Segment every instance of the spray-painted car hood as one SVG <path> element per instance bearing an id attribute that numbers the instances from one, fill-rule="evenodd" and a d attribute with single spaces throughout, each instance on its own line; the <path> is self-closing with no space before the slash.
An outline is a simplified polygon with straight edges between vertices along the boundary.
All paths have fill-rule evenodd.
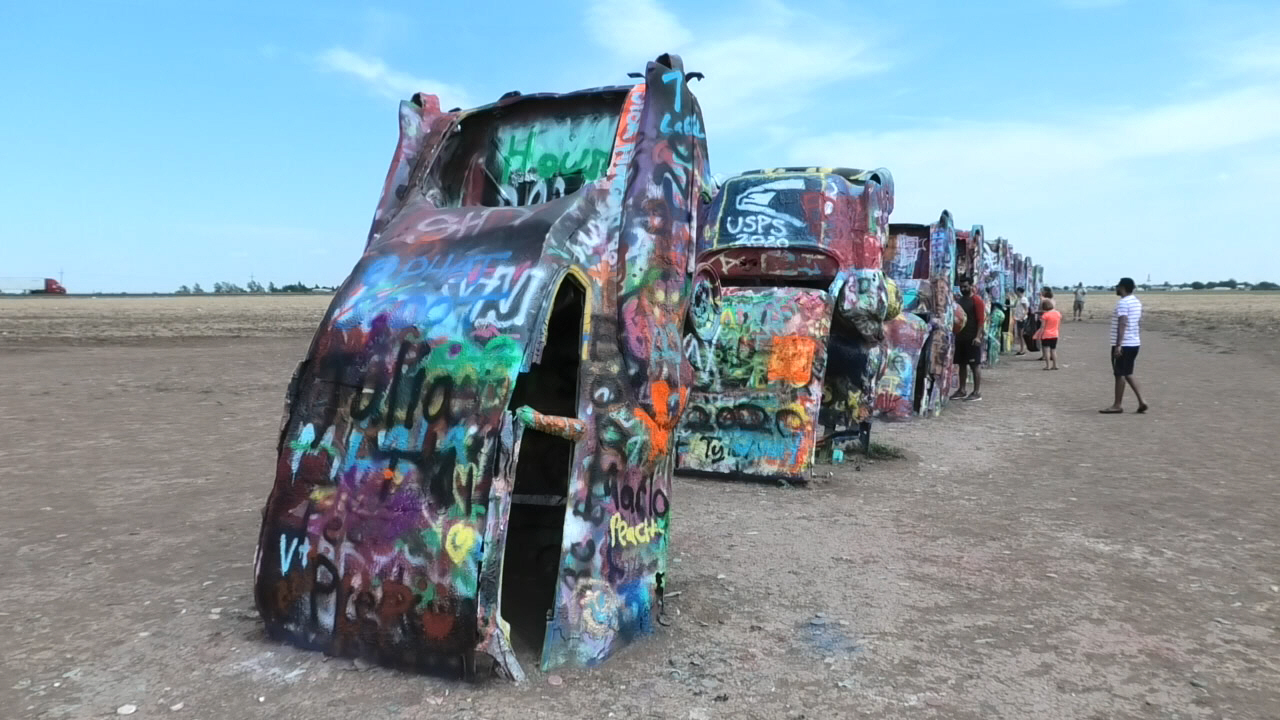
<path id="1" fill-rule="evenodd" d="M 367 252 L 336 297 L 295 380 L 291 412 L 282 435 L 279 474 L 290 477 L 269 504 L 296 509 L 276 538 L 263 538 L 260 575 L 304 571 L 308 561 L 322 564 L 307 598 L 291 593 L 295 583 L 278 584 L 273 597 L 259 598 L 268 623 L 294 635 L 309 634 L 314 645 L 373 631 L 381 647 L 432 648 L 433 654 L 464 653 L 477 646 L 479 629 L 475 599 L 480 583 L 498 583 L 496 562 L 480 577 L 493 476 L 511 450 L 508 405 L 517 374 L 532 358 L 557 263 L 543 254 L 547 235 L 580 197 L 537 207 L 456 210 L 428 208 L 402 213 Z M 326 577 L 338 577 L 337 559 L 343 563 L 343 585 L 325 584 Z M 351 563 L 365 563 L 372 555 L 379 567 L 354 572 Z M 339 611 L 355 593 L 356 617 Z M 414 617 L 387 628 L 382 619 Z M 416 485 L 420 492 L 398 492 L 406 484 Z M 307 548 L 309 542 L 327 543 L 332 547 Z M 416 596 L 414 612 L 403 606 Z"/>
<path id="2" fill-rule="evenodd" d="M 326 652 L 426 670 L 439 664 L 473 677 L 476 654 L 487 654 L 514 680 L 524 675 L 511 646 L 515 621 L 504 615 L 505 592 L 533 585 L 509 580 L 508 571 L 532 570 L 550 595 L 541 650 L 542 666 L 592 665 L 651 630 L 660 607 L 666 568 L 672 433 L 686 398 L 689 371 L 680 352 L 680 327 L 687 307 L 694 229 L 708 173 L 700 111 L 677 56 L 664 55 L 647 65 L 642 84 L 562 95 L 510 96 L 479 111 L 441 113 L 434 97 L 418 96 L 401 106 L 401 135 L 362 259 L 337 294 L 290 388 L 274 488 L 267 502 L 254 574 L 257 603 L 271 635 Z M 512 561 L 508 523 L 533 506 L 556 508 L 555 541 L 511 545 L 554 550 L 556 558 Z M 529 450 L 550 438 L 568 443 L 561 473 Z M 555 476 L 557 493 L 520 492 L 521 481 Z M 524 400 L 550 385 L 557 389 L 555 409 Z"/>

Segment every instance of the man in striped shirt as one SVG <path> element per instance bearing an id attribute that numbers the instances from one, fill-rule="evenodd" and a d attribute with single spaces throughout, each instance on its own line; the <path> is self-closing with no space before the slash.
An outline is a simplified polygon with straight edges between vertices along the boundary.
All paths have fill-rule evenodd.
<path id="1" fill-rule="evenodd" d="M 1126 383 L 1131 387 L 1138 401 L 1137 413 L 1145 413 L 1148 408 L 1142 397 L 1137 381 L 1133 376 L 1136 359 L 1140 346 L 1140 324 L 1142 312 L 1142 304 L 1134 294 L 1135 284 L 1132 278 L 1124 277 L 1116 287 L 1116 293 L 1120 298 L 1113 313 L 1110 327 L 1112 364 L 1115 378 L 1115 389 L 1114 404 L 1098 412 L 1105 414 L 1123 413 L 1122 402 Z"/>

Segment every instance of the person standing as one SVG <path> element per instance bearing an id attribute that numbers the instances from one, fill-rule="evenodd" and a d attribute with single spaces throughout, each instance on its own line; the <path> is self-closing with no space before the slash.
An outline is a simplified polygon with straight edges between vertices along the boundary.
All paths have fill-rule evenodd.
<path id="1" fill-rule="evenodd" d="M 1074 292 L 1073 313 L 1074 321 L 1078 322 L 1082 320 L 1083 311 L 1087 294 L 1087 290 L 1083 287 L 1082 283 L 1078 283 L 1077 287 Z"/>
<path id="2" fill-rule="evenodd" d="M 1116 293 L 1120 298 L 1113 312 L 1110 328 L 1112 365 L 1115 378 L 1114 404 L 1098 412 L 1105 414 L 1123 413 L 1122 402 L 1126 384 L 1131 387 L 1138 402 L 1137 413 L 1145 413 L 1149 407 L 1144 401 L 1138 384 L 1134 376 L 1135 365 L 1140 346 L 1140 325 L 1142 313 L 1142 304 L 1134 294 L 1135 284 L 1133 279 L 1125 277 L 1116 285 Z"/>
<path id="3" fill-rule="evenodd" d="M 1016 356 L 1026 355 L 1026 351 L 1024 334 L 1026 321 L 1029 315 L 1029 310 L 1030 306 L 1029 301 L 1026 297 L 1026 291 L 1024 287 L 1018 287 L 1016 290 L 1016 301 L 1013 308 L 1013 317 L 1015 325 L 1015 329 L 1017 349 Z"/>
<path id="4" fill-rule="evenodd" d="M 965 324 L 956 337 L 953 364 L 958 366 L 959 382 L 958 389 L 949 399 L 981 400 L 980 386 L 981 382 L 980 362 L 983 337 L 982 329 L 985 324 L 985 303 L 975 292 L 971 280 L 967 277 L 962 277 L 960 283 L 961 296 L 956 301 L 965 314 Z M 966 397 L 967 377 L 971 370 L 973 377 L 973 392 Z"/>
<path id="5" fill-rule="evenodd" d="M 1059 370 L 1057 360 L 1057 348 L 1059 336 L 1060 325 L 1062 317 L 1061 313 L 1055 309 L 1053 301 L 1045 298 L 1041 303 L 1041 316 L 1042 324 L 1036 335 L 1042 347 L 1042 359 L 1044 363 L 1044 370 Z"/>

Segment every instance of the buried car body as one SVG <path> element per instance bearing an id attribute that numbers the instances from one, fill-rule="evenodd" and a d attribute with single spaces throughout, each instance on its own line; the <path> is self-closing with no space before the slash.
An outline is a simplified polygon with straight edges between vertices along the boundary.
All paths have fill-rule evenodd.
<path id="1" fill-rule="evenodd" d="M 955 231 L 951 214 L 943 209 L 937 222 L 928 224 L 891 223 L 885 254 L 885 270 L 903 291 L 903 313 L 917 315 L 927 323 L 926 335 L 919 349 L 914 376 L 911 410 L 922 415 L 936 416 L 946 404 L 953 385 L 952 366 L 956 304 L 952 289 L 954 282 Z M 894 344 L 911 348 L 916 346 L 915 331 L 909 331 Z M 906 408 L 894 399 L 892 407 Z M 896 388 L 905 390 L 906 382 Z"/>
<path id="2" fill-rule="evenodd" d="M 477 658 L 516 680 L 524 676 L 519 657 L 538 657 L 542 668 L 592 665 L 652 629 L 660 609 L 667 558 L 672 432 L 687 396 L 688 368 L 680 352 L 699 205 L 709 199 L 706 146 L 699 109 L 677 55 L 650 62 L 639 84 L 558 95 L 508 95 L 496 104 L 465 112 L 441 112 L 434 96 L 418 95 L 401 105 L 401 132 L 363 257 L 335 297 L 289 389 L 274 486 L 266 505 L 255 567 L 255 598 L 270 635 L 302 646 L 409 668 L 474 676 Z"/>
<path id="3" fill-rule="evenodd" d="M 881 251 L 893 202 L 892 179 L 888 172 L 821 168 L 787 168 L 746 173 L 727 179 L 710 208 L 699 243 L 699 262 L 686 353 L 694 369 L 694 387 L 678 433 L 678 472 L 800 479 L 806 473 L 824 436 L 859 431 L 872 415 L 875 388 L 882 362 L 880 350 L 889 294 L 881 267 Z"/>

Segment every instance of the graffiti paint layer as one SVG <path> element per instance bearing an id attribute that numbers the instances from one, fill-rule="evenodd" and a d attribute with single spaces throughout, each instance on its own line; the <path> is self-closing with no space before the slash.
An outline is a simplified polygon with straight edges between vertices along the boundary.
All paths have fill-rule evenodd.
<path id="1" fill-rule="evenodd" d="M 894 198 L 889 172 L 822 168 L 785 168 L 745 173 L 727 180 L 710 206 L 699 245 L 699 270 L 719 289 L 709 292 L 708 315 L 714 318 L 686 338 L 686 352 L 695 368 L 694 388 L 679 433 L 679 470 L 767 477 L 801 478 L 814 461 L 816 447 L 833 434 L 858 429 L 873 416 L 877 386 L 885 368 L 883 342 L 890 301 L 881 256 Z"/>
<path id="2" fill-rule="evenodd" d="M 676 55 L 649 63 L 641 84 L 561 95 L 514 96 L 474 111 L 442 113 L 434 96 L 419 95 L 401 105 L 401 133 L 362 259 L 338 291 L 289 389 L 273 491 L 268 499 L 255 562 L 255 598 L 270 634 L 301 646 L 401 666 L 474 672 L 476 653 L 486 654 L 512 679 L 524 675 L 515 651 L 527 640 L 543 666 L 592 665 L 655 628 L 667 566 L 667 532 L 671 506 L 672 433 L 687 399 L 690 377 L 679 333 L 687 313 L 696 224 L 709 172 L 700 111 Z"/>

